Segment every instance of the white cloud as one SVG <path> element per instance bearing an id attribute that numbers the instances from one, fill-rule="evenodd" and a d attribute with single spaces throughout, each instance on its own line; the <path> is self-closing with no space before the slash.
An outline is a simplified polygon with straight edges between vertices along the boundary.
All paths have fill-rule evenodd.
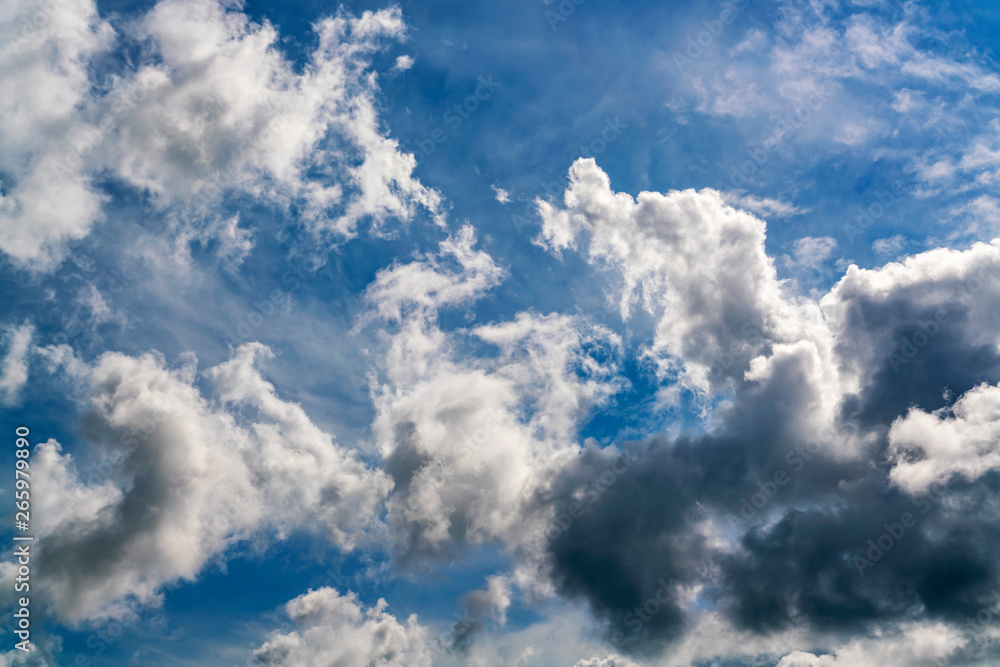
<path id="1" fill-rule="evenodd" d="M 363 608 L 353 591 L 343 595 L 333 588 L 322 588 L 294 598 L 284 608 L 295 629 L 285 633 L 276 632 L 260 647 L 254 651 L 254 663 L 262 665 L 279 665 L 283 667 L 313 667 L 317 665 L 336 665 L 344 667 L 429 667 L 433 664 L 427 630 L 419 624 L 416 615 L 411 615 L 403 625 L 387 611 L 388 604 L 381 598 L 371 608 Z"/>
<path id="2" fill-rule="evenodd" d="M 906 12 L 895 21 L 858 4 L 838 10 L 836 3 L 801 0 L 785 0 L 776 7 L 777 16 L 771 40 L 754 27 L 730 53 L 709 49 L 686 70 L 680 82 L 686 102 L 670 104 L 672 108 L 737 118 L 755 117 L 767 120 L 764 135 L 748 141 L 758 146 L 780 141 L 784 148 L 833 142 L 855 148 L 885 140 L 887 149 L 898 152 L 900 128 L 905 127 L 935 141 L 934 131 L 963 123 L 982 98 L 1000 91 L 1000 76 L 972 50 L 959 51 L 943 36 L 926 11 Z M 919 157 L 915 149 L 903 149 L 908 159 L 915 160 Z M 798 113 L 801 121 L 788 125 L 785 119 Z M 884 99 L 886 91 L 895 91 L 892 101 Z M 942 91 L 951 100 L 943 104 Z M 921 89 L 934 101 L 929 103 Z"/>
<path id="3" fill-rule="evenodd" d="M 394 67 L 395 70 L 400 71 L 404 71 L 409 69 L 414 65 L 414 60 L 411 56 L 403 54 L 399 56 L 396 60 Z"/>
<path id="4" fill-rule="evenodd" d="M 875 240 L 872 244 L 872 249 L 877 255 L 897 256 L 902 253 L 907 244 L 907 239 L 901 235 L 893 235 L 895 236 Z"/>
<path id="5" fill-rule="evenodd" d="M 809 271 L 818 271 L 829 260 L 837 246 L 836 240 L 831 237 L 803 237 L 793 242 L 791 255 L 785 255 L 785 264 L 792 272 Z"/>
<path id="6" fill-rule="evenodd" d="M 473 250 L 475 235 L 472 226 L 465 226 L 455 235 L 441 243 L 438 255 L 430 255 L 423 261 L 397 266 L 381 271 L 367 291 L 367 299 L 374 305 L 377 316 L 392 321 L 400 321 L 405 310 L 413 310 L 427 317 L 436 314 L 437 309 L 475 300 L 487 290 L 498 285 L 504 273 L 485 252 Z M 457 272 L 450 271 L 443 264 L 450 260 L 456 262 L 461 270 Z"/>
<path id="7" fill-rule="evenodd" d="M 883 637 L 855 639 L 835 649 L 832 653 L 819 656 L 798 650 L 782 658 L 776 667 L 914 667 L 938 665 L 966 643 L 959 631 L 946 625 L 925 623 L 904 626 L 900 632 Z"/>
<path id="8" fill-rule="evenodd" d="M 12 406 L 17 403 L 20 390 L 28 380 L 28 368 L 29 354 L 35 330 L 33 324 L 28 322 L 18 326 L 8 328 L 6 334 L 7 350 L 0 364 L 0 394 L 4 405 Z"/>
<path id="9" fill-rule="evenodd" d="M 725 201 L 733 206 L 751 211 L 765 218 L 772 217 L 780 218 L 797 216 L 808 213 L 810 209 L 799 208 L 793 204 L 775 198 L 761 197 L 743 192 L 728 192 L 722 194 Z"/>
<path id="10" fill-rule="evenodd" d="M 613 654 L 603 658 L 594 658 L 578 661 L 574 667 L 639 667 L 639 664 L 627 658 L 616 654 Z"/>
<path id="11" fill-rule="evenodd" d="M 4 654 L 0 654 L 0 667 L 54 667 L 57 663 L 49 659 L 39 648 L 35 643 L 29 643 L 31 651 L 27 652 L 16 649 L 12 649 Z"/>
<path id="12" fill-rule="evenodd" d="M 953 209 L 949 213 L 957 220 L 962 220 L 966 224 L 957 224 L 954 229 L 947 237 L 951 239 L 957 239 L 963 237 L 986 241 L 1000 236 L 1000 200 L 988 194 L 982 194 L 972 200 Z"/>
<path id="13" fill-rule="evenodd" d="M 40 584 L 62 619 L 70 622 L 127 615 L 138 605 L 157 604 L 163 585 L 196 578 L 211 559 L 221 559 L 228 547 L 241 540 L 306 530 L 323 533 L 342 548 L 351 549 L 374 523 L 376 507 L 391 486 L 384 474 L 370 471 L 311 423 L 299 406 L 281 400 L 255 367 L 269 353 L 263 346 L 252 344 L 239 348 L 231 360 L 207 372 L 220 403 L 203 396 L 197 385 L 194 356 L 185 357 L 181 368 L 170 370 L 156 354 L 137 357 L 108 352 L 92 368 L 77 361 L 66 366 L 90 397 L 83 430 L 98 462 L 84 473 L 76 468 L 74 457 L 53 440 L 37 445 L 31 465 L 41 491 L 32 498 L 39 516 L 34 525 L 39 536 Z M 66 356 L 50 347 L 42 352 L 54 359 Z"/>
<path id="14" fill-rule="evenodd" d="M 511 201 L 509 192 L 504 189 L 494 185 L 491 186 L 495 193 L 495 199 L 499 202 L 505 204 Z"/>
<path id="15" fill-rule="evenodd" d="M 65 241 L 82 238 L 105 213 L 104 198 L 91 183 L 92 175 L 107 171 L 147 194 L 164 214 L 165 234 L 179 244 L 217 237 L 223 262 L 236 263 L 250 251 L 250 236 L 231 215 L 219 219 L 218 206 L 226 194 L 244 194 L 280 208 L 296 203 L 306 228 L 335 240 L 353 237 L 364 221 L 378 234 L 391 217 L 406 222 L 422 207 L 437 218 L 440 196 L 411 177 L 416 160 L 384 132 L 377 111 L 378 84 L 370 69 L 371 56 L 386 39 L 400 39 L 405 29 L 398 7 L 353 17 L 343 13 L 316 22 L 318 45 L 300 74 L 276 47 L 278 34 L 271 24 L 252 24 L 244 13 L 210 0 L 162 0 L 118 39 L 144 43 L 145 60 L 129 71 L 111 77 L 108 92 L 100 93 L 90 70 L 92 58 L 108 46 L 115 35 L 88 0 L 72 0 L 62 6 L 38 37 L 0 52 L 0 99 L 7 100 L 0 116 L 0 165 L 12 179 L 0 204 L 0 249 L 32 269 L 49 270 L 61 258 Z M 25 2 L 23 12 L 30 15 L 36 8 Z"/>
<path id="16" fill-rule="evenodd" d="M 165 205 L 194 197 L 203 207 L 214 203 L 223 191 L 234 189 L 279 202 L 301 201 L 309 227 L 351 237 L 362 219 L 371 218 L 376 228 L 389 217 L 409 220 L 418 205 L 434 210 L 440 198 L 410 177 L 415 161 L 411 155 L 398 153 L 398 144 L 381 131 L 376 110 L 377 84 L 368 72 L 370 56 L 386 38 L 399 38 L 405 30 L 398 7 L 356 17 L 341 14 L 316 23 L 319 45 L 301 75 L 275 48 L 277 33 L 270 24 L 252 25 L 244 15 L 207 0 L 163 0 L 145 17 L 139 34 L 153 40 L 163 58 L 162 71 L 171 83 L 123 121 L 121 150 L 114 157 L 118 173 Z M 328 147 L 327 134 L 347 141 L 346 147 Z M 320 169 L 328 178 L 320 180 L 305 175 L 310 168 Z M 191 117 L 193 109 L 210 109 L 211 113 Z M 142 72 L 132 81 L 122 82 L 123 88 L 134 87 Z"/>
<path id="17" fill-rule="evenodd" d="M 367 469 L 352 452 L 338 445 L 331 436 L 317 427 L 299 405 L 287 402 L 277 396 L 274 386 L 264 379 L 257 368 L 261 360 L 273 357 L 273 353 L 265 346 L 257 343 L 240 346 L 230 360 L 207 371 L 223 405 L 256 411 L 256 419 L 248 428 L 252 436 L 253 446 L 246 456 L 248 466 L 259 477 L 267 478 L 261 489 L 270 520 L 280 537 L 294 530 L 314 529 L 327 534 L 334 543 L 348 549 L 353 548 L 373 524 L 380 503 L 391 487 L 384 473 Z"/>
<path id="18" fill-rule="evenodd" d="M 937 193 L 946 185 L 952 194 L 965 192 L 977 187 L 990 189 L 1000 183 L 1000 170 L 997 166 L 997 161 L 1000 157 L 1000 121 L 994 120 L 989 121 L 972 139 L 966 139 L 963 131 L 956 129 L 942 133 L 936 140 L 937 146 L 915 162 L 915 172 L 926 188 L 917 194 Z M 973 209 L 983 201 L 981 197 L 969 205 Z M 958 177 L 965 177 L 966 181 L 960 182 Z"/>
<path id="19" fill-rule="evenodd" d="M 804 329 L 814 326 L 819 313 L 813 306 L 803 309 L 786 300 L 772 260 L 764 250 L 765 222 L 726 204 L 721 194 L 713 190 L 670 192 L 666 194 L 642 192 L 634 199 L 626 193 L 613 193 L 607 176 L 592 159 L 580 159 L 570 168 L 570 185 L 565 195 L 565 210 L 540 200 L 536 201 L 544 224 L 538 242 L 556 253 L 585 241 L 589 262 L 618 271 L 623 279 L 621 309 L 623 317 L 628 318 L 632 304 L 641 297 L 641 306 L 658 320 L 652 352 L 657 356 L 664 379 L 680 373 L 685 383 L 703 390 L 744 374 L 750 359 L 762 352 L 767 341 L 793 341 L 802 337 Z M 721 365 L 720 360 L 736 361 Z"/>
<path id="20" fill-rule="evenodd" d="M 22 265 L 41 270 L 51 269 L 61 253 L 60 243 L 85 236 L 101 212 L 102 196 L 92 188 L 86 170 L 78 165 L 58 169 L 60 158 L 81 146 L 82 130 L 79 107 L 88 104 L 91 84 L 87 67 L 92 58 L 110 48 L 115 34 L 109 24 L 100 19 L 93 0 L 65 0 L 55 12 L 41 0 L 23 0 L 5 6 L 0 34 L 22 36 L 6 43 L 0 50 L 0 170 L 4 175 L 0 197 L 0 250 Z M 32 31 L 22 30 L 36 16 L 48 17 L 42 26 Z"/>
<path id="21" fill-rule="evenodd" d="M 511 321 L 446 333 L 437 326 L 438 311 L 477 299 L 499 282 L 500 270 L 485 253 L 472 250 L 472 230 L 467 228 L 442 244 L 438 255 L 381 271 L 367 294 L 375 312 L 390 323 L 379 370 L 380 380 L 372 391 L 377 412 L 373 428 L 386 470 L 397 484 L 389 503 L 389 519 L 399 549 L 408 554 L 435 554 L 452 543 L 500 542 L 513 548 L 540 538 L 546 517 L 525 515 L 532 494 L 548 483 L 551 474 L 578 453 L 576 427 L 591 407 L 601 403 L 619 387 L 614 364 L 592 357 L 598 345 L 609 352 L 621 344 L 614 335 L 577 317 L 521 313 Z M 458 352 L 469 345 L 485 344 L 498 351 L 471 358 Z M 515 574 L 519 586 L 535 582 L 529 573 Z"/>
<path id="22" fill-rule="evenodd" d="M 751 28 L 746 33 L 745 38 L 730 50 L 730 56 L 738 56 L 747 53 L 758 53 L 767 45 L 768 39 L 766 34 L 760 28 Z"/>
<path id="23" fill-rule="evenodd" d="M 890 455 L 894 463 L 890 476 L 892 480 L 909 493 L 924 493 L 933 483 L 945 481 L 954 474 L 969 480 L 975 480 L 990 471 L 1000 469 L 1000 450 L 996 447 L 1000 437 L 1000 387 L 983 384 L 969 390 L 949 407 L 930 413 L 915 408 L 894 422 L 889 433 Z"/>

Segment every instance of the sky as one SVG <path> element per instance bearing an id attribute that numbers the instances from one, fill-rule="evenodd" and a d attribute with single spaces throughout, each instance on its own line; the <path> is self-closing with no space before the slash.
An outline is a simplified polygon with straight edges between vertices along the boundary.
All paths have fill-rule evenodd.
<path id="1" fill-rule="evenodd" d="M 252 665 L 370 667 L 841 667 L 990 666 L 1000 662 L 1000 73 L 996 57 L 1000 7 L 983 1 L 737 0 L 705 3 L 591 0 L 276 2 L 261 0 L 0 0 L 0 453 L 4 554 L 0 562 L 0 665 Z"/>

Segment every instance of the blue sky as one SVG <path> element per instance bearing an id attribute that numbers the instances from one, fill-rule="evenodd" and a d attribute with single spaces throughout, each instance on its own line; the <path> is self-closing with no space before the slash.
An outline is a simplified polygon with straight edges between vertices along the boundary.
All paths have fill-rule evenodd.
<path id="1" fill-rule="evenodd" d="M 3 433 L 30 427 L 34 527 L 32 652 L 18 651 L 8 631 L 1 664 L 82 665 L 780 665 L 992 664 L 999 650 L 992 631 L 968 626 L 995 587 L 998 423 L 1000 257 L 998 9 L 989 2 L 839 1 L 415 3 L 121 2 L 10 0 L 0 17 L 0 393 Z M 866 547 L 935 488 L 947 492 L 884 557 L 866 556 Z M 815 441 L 818 462 L 795 470 L 789 453 Z M 10 564 L 4 565 L 4 600 L 14 609 Z M 757 492 L 764 500 L 750 518 L 739 513 Z M 657 610 L 639 623 L 634 611 L 653 599 Z M 669 603 L 655 597 L 663 579 L 671 581 Z M 778 469 L 791 480 L 767 493 Z M 13 445 L 0 458 L 13 471 Z"/>

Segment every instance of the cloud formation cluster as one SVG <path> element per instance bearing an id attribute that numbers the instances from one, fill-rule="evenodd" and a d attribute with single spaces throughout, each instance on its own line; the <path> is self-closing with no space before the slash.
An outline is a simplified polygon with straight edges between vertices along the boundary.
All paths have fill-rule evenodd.
<path id="1" fill-rule="evenodd" d="M 398 7 L 354 16 L 342 13 L 314 25 L 318 45 L 300 72 L 279 50 L 274 26 L 252 23 L 243 12 L 211 0 L 162 0 L 140 19 L 117 30 L 99 16 L 92 0 L 62 2 L 44 25 L 8 42 L 0 53 L 1 149 L 0 249 L 18 263 L 39 270 L 51 270 L 66 252 L 66 243 L 85 237 L 98 221 L 116 214 L 98 181 L 110 177 L 148 197 L 162 214 L 155 227 L 178 243 L 216 240 L 222 260 L 238 261 L 252 249 L 252 231 L 239 227 L 239 216 L 218 213 L 227 196 L 245 196 L 282 209 L 294 206 L 307 229 L 333 241 L 353 237 L 363 221 L 377 231 L 390 219 L 407 222 L 420 207 L 437 216 L 441 196 L 413 179 L 414 157 L 399 151 L 397 142 L 386 135 L 377 112 L 378 81 L 370 66 L 371 58 L 387 40 L 399 40 L 406 31 Z M 92 78 L 95 59 L 115 48 L 142 48 L 144 64 L 112 73 L 107 83 Z M 45 2 L 21 1 L 0 29 L 16 36 L 22 17 L 45 13 Z"/>
<path id="2" fill-rule="evenodd" d="M 852 264 L 832 287 L 807 294 L 778 271 L 817 272 L 835 255 L 836 239 L 818 235 L 793 240 L 776 266 L 763 217 L 798 218 L 808 210 L 747 191 L 618 192 L 594 159 L 577 159 L 559 201 L 536 200 L 542 226 L 534 243 L 552 257 L 609 278 L 627 335 L 596 323 L 570 303 L 560 312 L 520 309 L 477 322 L 477 309 L 504 289 L 510 272 L 473 225 L 447 226 L 440 194 L 413 178 L 414 157 L 401 151 L 379 119 L 375 55 L 406 32 L 399 8 L 324 18 L 312 26 L 317 45 L 300 64 L 282 54 L 274 25 L 253 23 L 241 9 L 208 0 L 162 0 L 129 23 L 107 23 L 90 0 L 65 0 L 47 22 L 0 49 L 0 249 L 21 268 L 50 271 L 98 224 L 118 214 L 105 188 L 124 187 L 152 206 L 160 236 L 179 246 L 206 243 L 231 267 L 253 252 L 256 237 L 229 203 L 237 197 L 289 212 L 289 225 L 327 243 L 356 237 L 367 224 L 376 236 L 424 211 L 432 217 L 435 248 L 371 268 L 354 333 L 369 337 L 371 426 L 359 442 L 340 443 L 265 375 L 276 352 L 256 341 L 230 349 L 228 359 L 200 371 L 194 354 L 105 352 L 94 358 L 67 346 L 38 347 L 37 324 L 26 320 L 4 326 L 0 400 L 15 405 L 32 373 L 44 370 L 71 389 L 80 407 L 79 443 L 39 442 L 32 454 L 38 586 L 59 620 L 72 626 L 127 617 L 160 602 L 167 587 L 196 580 L 243 548 L 261 549 L 300 534 L 343 552 L 378 552 L 405 569 L 491 548 L 510 563 L 462 598 L 466 619 L 447 626 L 391 615 L 387 601 L 363 602 L 361 592 L 324 587 L 302 593 L 283 606 L 291 624 L 257 641 L 253 659 L 267 665 L 527 664 L 549 659 L 565 646 L 532 626 L 500 636 L 517 605 L 566 605 L 568 619 L 597 625 L 598 648 L 572 637 L 576 667 L 629 667 L 737 658 L 789 667 L 916 665 L 923 661 L 974 661 L 997 634 L 992 623 L 1000 582 L 997 490 L 1000 484 L 1000 240 L 931 250 L 866 270 Z M 913 46 L 924 36 L 909 16 L 894 24 L 858 14 L 835 26 L 824 2 L 794 3 L 803 11 L 782 13 L 774 41 L 754 30 L 732 52 L 757 54 L 774 90 L 745 85 L 737 64 L 700 79 L 708 55 L 690 74 L 698 113 L 776 118 L 823 93 L 825 105 L 808 131 L 854 147 L 888 131 L 885 121 L 832 112 L 851 105 L 828 96 L 849 81 L 880 85 L 895 72 L 948 91 L 967 86 L 972 97 L 1000 92 L 1000 79 L 979 65 L 930 56 Z M 586 438 L 586 426 L 647 370 L 653 411 L 691 405 L 694 425 L 609 444 Z M 962 149 L 957 140 L 937 155 L 910 156 L 921 196 L 964 175 L 987 187 L 995 183 L 996 123 Z M 903 88 L 891 100 L 892 110 L 952 126 L 923 95 Z M 97 324 L 119 320 L 94 286 L 78 296 Z M 143 56 L 97 80 L 94 63 L 121 47 Z M 10 31 L 39 5 L 21 0 L 0 21 Z M 873 245 L 879 254 L 901 254 L 907 239 L 894 235 Z M 969 205 L 985 219 L 995 212 L 985 194 Z M 648 338 L 629 348 L 644 321 L 653 322 Z M 786 130 L 776 124 L 767 140 L 779 145 Z M 393 71 L 407 71 L 415 62 L 404 54 Z M 500 204 L 514 191 L 492 186 Z"/>
<path id="3" fill-rule="evenodd" d="M 92 367 L 78 361 L 66 362 L 86 401 L 82 432 L 99 462 L 84 477 L 72 456 L 53 440 L 37 445 L 32 464 L 37 487 L 46 490 L 34 500 L 42 587 L 61 618 L 70 622 L 127 616 L 139 606 L 157 602 L 163 586 L 182 580 L 193 581 L 212 560 L 224 561 L 228 549 L 241 541 L 280 538 L 295 530 L 309 530 L 345 549 L 353 549 L 377 521 L 378 506 L 391 486 L 386 474 L 370 469 L 311 422 L 299 405 L 281 400 L 256 366 L 270 352 L 258 343 L 236 349 L 232 359 L 207 371 L 212 393 L 205 396 L 199 387 L 195 360 L 189 356 L 179 368 L 168 368 L 162 356 L 106 353 Z M 66 351 L 50 348 L 41 352 L 65 362 Z"/>

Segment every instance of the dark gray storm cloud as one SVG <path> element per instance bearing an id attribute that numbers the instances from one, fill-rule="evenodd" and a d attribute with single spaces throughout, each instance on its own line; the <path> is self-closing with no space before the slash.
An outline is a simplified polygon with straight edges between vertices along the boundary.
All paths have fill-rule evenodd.
<path id="1" fill-rule="evenodd" d="M 997 304 L 991 292 L 970 293 L 944 282 L 879 293 L 835 295 L 846 302 L 836 328 L 836 358 L 843 369 L 858 368 L 859 388 L 840 397 L 834 434 L 850 434 L 864 445 L 860 456 L 838 456 L 831 445 L 810 429 L 808 417 L 818 398 L 836 388 L 814 383 L 800 357 L 786 357 L 761 381 L 737 380 L 731 405 L 722 409 L 719 426 L 710 433 L 644 440 L 627 446 L 635 460 L 628 471 L 547 544 L 553 581 L 563 595 L 586 601 L 607 624 L 607 637 L 625 653 L 660 653 L 684 633 L 690 602 L 676 595 L 681 586 L 703 584 L 696 606 L 721 610 L 738 628 L 762 635 L 797 627 L 850 634 L 866 632 L 884 621 L 941 620 L 962 626 L 991 604 L 1000 585 L 1000 525 L 996 520 L 1000 475 L 993 471 L 973 481 L 947 476 L 924 493 L 909 494 L 892 483 L 887 434 L 894 421 L 916 408 L 929 412 L 945 408 L 976 385 L 1000 381 L 1000 354 L 984 333 L 984 312 Z M 608 455 L 589 451 L 554 484 L 554 506 L 567 506 L 584 483 L 608 466 Z M 713 548 L 702 529 L 706 515 L 731 533 L 735 549 Z M 665 583 L 673 590 L 647 606 Z"/>

